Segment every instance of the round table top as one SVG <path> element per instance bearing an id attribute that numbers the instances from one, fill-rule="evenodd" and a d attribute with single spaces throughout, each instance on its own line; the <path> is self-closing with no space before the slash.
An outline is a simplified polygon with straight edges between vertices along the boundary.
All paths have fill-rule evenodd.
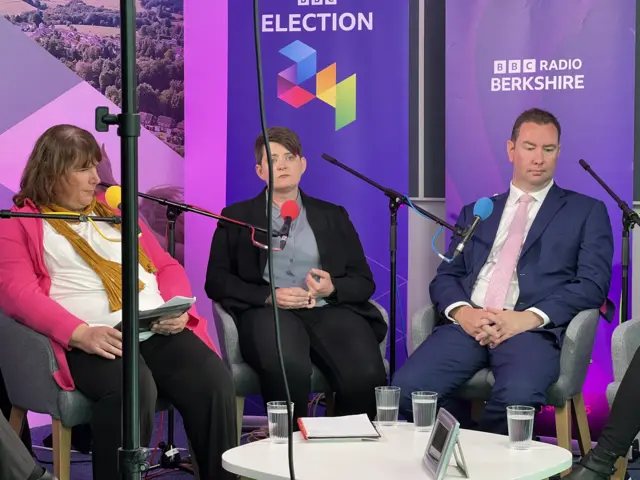
<path id="1" fill-rule="evenodd" d="M 356 477 L 371 480 L 396 478 L 423 480 L 428 477 L 422 459 L 429 437 L 430 432 L 416 432 L 412 424 L 405 423 L 389 427 L 379 427 L 382 438 L 376 441 L 305 441 L 299 433 L 295 433 L 293 446 L 295 475 L 297 480 L 352 480 Z M 567 450 L 549 443 L 533 442 L 531 449 L 522 451 L 510 449 L 508 445 L 508 437 L 470 430 L 461 430 L 459 438 L 471 480 L 532 480 L 545 479 L 572 467 L 572 454 Z M 266 439 L 231 449 L 224 453 L 222 459 L 224 468 L 233 473 L 256 480 L 289 480 L 287 444 L 275 444 Z M 449 466 L 446 478 L 464 478 L 463 474 L 453 466 Z"/>

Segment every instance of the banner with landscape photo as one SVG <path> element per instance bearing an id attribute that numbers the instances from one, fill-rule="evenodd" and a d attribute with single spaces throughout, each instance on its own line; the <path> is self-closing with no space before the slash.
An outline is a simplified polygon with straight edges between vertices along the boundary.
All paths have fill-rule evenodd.
<path id="1" fill-rule="evenodd" d="M 91 131 L 103 146 L 105 161 L 101 162 L 100 175 L 104 182 L 120 183 L 120 141 L 115 128 L 104 134 L 95 133 L 95 107 L 106 105 L 115 112 L 121 104 L 120 12 L 118 0 L 0 0 L 0 63 L 3 67 L 3 75 L 0 81 L 0 162 L 5 167 L 1 179 L 0 199 L 4 208 L 19 184 L 20 174 L 35 140 L 47 128 L 58 123 L 71 123 Z M 143 129 L 139 142 L 139 191 L 176 201 L 183 202 L 184 150 L 184 21 L 182 0 L 137 0 L 137 98 Z M 164 244 L 166 228 L 166 212 L 162 206 L 143 200 L 140 204 L 140 214 Z M 184 245 L 184 219 L 179 217 L 176 238 L 177 257 L 182 261 Z"/>

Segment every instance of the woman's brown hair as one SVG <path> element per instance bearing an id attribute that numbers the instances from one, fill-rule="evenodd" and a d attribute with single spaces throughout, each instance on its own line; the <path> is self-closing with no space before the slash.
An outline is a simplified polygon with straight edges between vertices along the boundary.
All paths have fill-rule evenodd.
<path id="1" fill-rule="evenodd" d="M 37 207 L 52 204 L 56 202 L 55 188 L 73 168 L 88 168 L 96 165 L 101 161 L 102 157 L 99 145 L 93 135 L 87 131 L 77 126 L 63 124 L 51 127 L 38 138 L 28 160 L 22 175 L 19 192 L 13 198 L 14 204 L 19 207 L 24 206 L 25 200 L 30 199 Z"/>

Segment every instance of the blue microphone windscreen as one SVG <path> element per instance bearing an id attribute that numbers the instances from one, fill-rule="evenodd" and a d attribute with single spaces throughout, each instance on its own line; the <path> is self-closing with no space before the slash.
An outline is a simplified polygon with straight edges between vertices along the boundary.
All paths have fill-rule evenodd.
<path id="1" fill-rule="evenodd" d="M 490 199 L 486 197 L 482 197 L 474 203 L 473 214 L 475 216 L 479 216 L 482 220 L 486 220 L 492 213 L 494 208 L 493 203 Z"/>

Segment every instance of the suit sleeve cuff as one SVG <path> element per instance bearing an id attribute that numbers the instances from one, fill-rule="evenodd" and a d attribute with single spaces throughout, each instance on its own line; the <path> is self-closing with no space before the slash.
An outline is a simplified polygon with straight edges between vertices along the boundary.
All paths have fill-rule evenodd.
<path id="1" fill-rule="evenodd" d="M 462 306 L 471 306 L 468 302 L 460 301 L 461 302 L 456 302 L 448 306 L 444 311 L 445 316 L 450 320 L 455 323 L 457 323 L 450 315 L 450 314 L 454 309 L 459 307 Z"/>
<path id="2" fill-rule="evenodd" d="M 547 314 L 537 308 L 533 307 L 528 309 L 527 310 L 532 312 L 542 318 L 543 322 L 544 323 L 541 325 L 541 329 L 547 325 L 551 322 L 550 319 Z"/>

